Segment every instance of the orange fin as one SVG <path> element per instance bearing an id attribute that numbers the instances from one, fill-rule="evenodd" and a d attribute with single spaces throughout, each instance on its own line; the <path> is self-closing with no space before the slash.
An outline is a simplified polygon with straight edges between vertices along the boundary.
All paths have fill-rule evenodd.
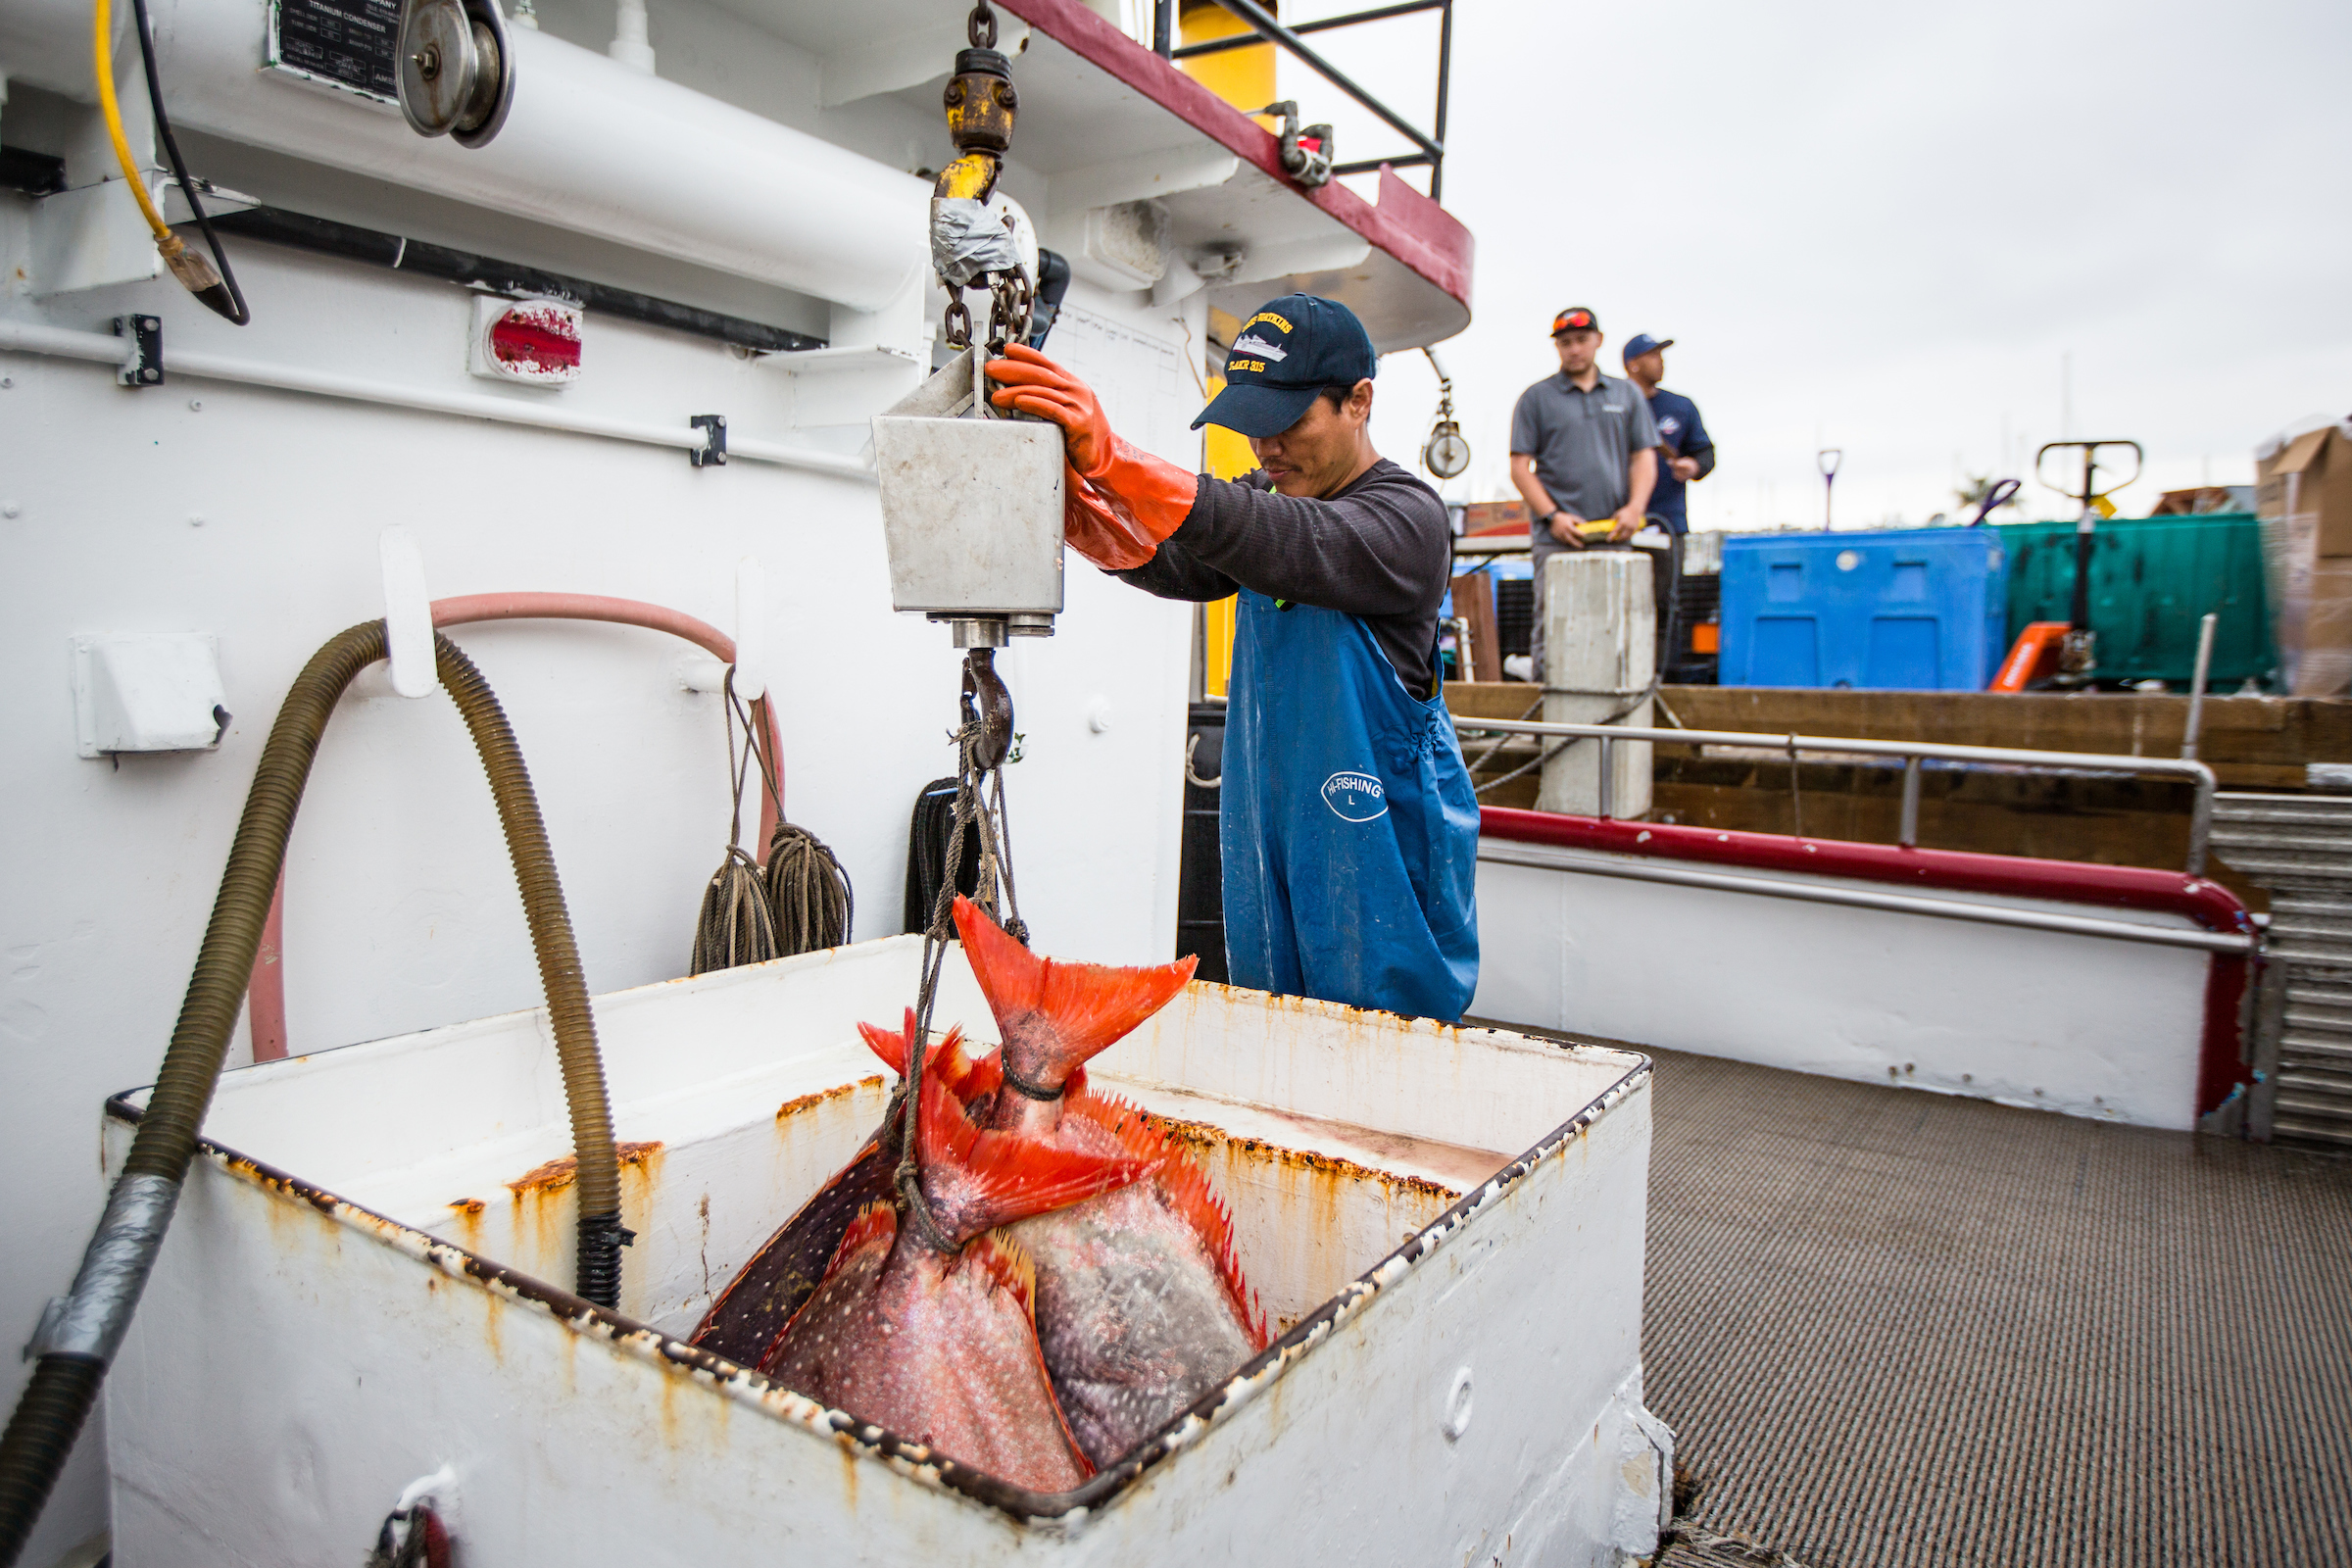
<path id="1" fill-rule="evenodd" d="M 905 1077 L 907 1063 L 907 1043 L 915 1033 L 915 1009 L 910 1006 L 906 1009 L 906 1021 L 902 1031 L 894 1033 L 874 1024 L 860 1022 L 858 1027 L 860 1035 L 870 1050 L 898 1076 Z"/>
<path id="2" fill-rule="evenodd" d="M 894 1205 L 885 1200 L 866 1204 L 848 1226 L 823 1278 L 829 1280 L 841 1271 L 852 1257 L 862 1249 L 878 1242 L 887 1247 L 896 1241 L 897 1219 Z"/>
<path id="3" fill-rule="evenodd" d="M 1027 1251 L 1012 1238 L 1001 1231 L 993 1231 L 977 1239 L 964 1249 L 958 1266 L 976 1267 L 982 1270 L 998 1288 L 1008 1291 L 1019 1303 L 1024 1313 L 1034 1321 L 1035 1282 L 1034 1263 Z"/>
<path id="4" fill-rule="evenodd" d="M 1082 1116 L 1113 1134 L 1126 1156 L 1157 1165 L 1156 1184 L 1173 1211 L 1188 1223 L 1217 1270 L 1254 1349 L 1263 1349 L 1271 1339 L 1261 1306 L 1242 1274 L 1229 1211 L 1197 1159 L 1167 1137 L 1155 1120 L 1131 1103 L 1112 1095 L 1089 1094 L 1067 1100 L 1063 1114 Z"/>
<path id="5" fill-rule="evenodd" d="M 1099 1154 L 1013 1133 L 979 1129 L 941 1078 L 925 1074 L 917 1129 L 924 1195 L 943 1233 L 958 1245 L 995 1227 L 1049 1211 L 1129 1184 L 1153 1173 L 1150 1161 Z"/>
<path id="6" fill-rule="evenodd" d="M 1146 1021 L 1189 983 L 1199 960 L 1193 956 L 1155 967 L 1122 967 L 1055 961 L 1033 953 L 1010 937 L 969 900 L 958 896 L 953 908 L 967 958 L 999 1023 L 1005 1067 L 1046 1091 L 1062 1088 L 1075 1068 Z"/>
<path id="7" fill-rule="evenodd" d="M 958 1027 L 953 1030 L 927 1059 L 926 1074 L 934 1074 L 966 1106 L 997 1091 L 1002 1081 L 998 1053 L 991 1051 L 977 1059 L 970 1055 Z"/>
<path id="8" fill-rule="evenodd" d="M 979 1058 L 972 1057 L 964 1045 L 959 1025 L 932 1048 L 926 1058 L 926 1075 L 935 1073 L 967 1106 L 983 1095 L 994 1093 L 1001 1083 L 1001 1071 L 994 1051 Z M 905 1077 L 908 1042 L 915 1032 L 915 1009 L 908 1007 L 903 1029 L 895 1034 L 869 1022 L 858 1024 L 859 1033 L 871 1051 L 899 1076 Z"/>
<path id="9" fill-rule="evenodd" d="M 966 1246 L 956 1266 L 980 1267 L 995 1287 L 1008 1291 L 1034 1326 L 1035 1274 L 1033 1261 L 1026 1250 L 1003 1231 L 993 1231 Z M 1079 1445 L 1058 1398 L 1048 1401 L 1070 1457 L 1084 1478 L 1092 1478 L 1097 1469 Z M 1052 1376 L 1034 1332 L 1024 1340 L 1041 1385 L 1050 1387 Z"/>

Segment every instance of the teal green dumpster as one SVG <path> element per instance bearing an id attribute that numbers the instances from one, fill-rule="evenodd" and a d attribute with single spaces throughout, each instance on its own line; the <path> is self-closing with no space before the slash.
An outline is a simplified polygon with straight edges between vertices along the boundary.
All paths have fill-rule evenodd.
<path id="1" fill-rule="evenodd" d="M 2184 690 L 2192 676 L 2200 616 L 2219 612 L 2209 684 L 2217 690 L 2233 690 L 2249 679 L 2272 686 L 2278 677 L 2278 656 L 2271 629 L 2257 519 L 2247 513 L 2109 519 L 2098 526 L 2091 564 L 2090 612 L 2099 678 L 2132 681 L 2155 679 Z M 2007 637 L 2012 644 L 2029 622 L 2069 620 L 2075 570 L 2075 525 L 2071 520 L 1999 525 L 2009 548 Z"/>

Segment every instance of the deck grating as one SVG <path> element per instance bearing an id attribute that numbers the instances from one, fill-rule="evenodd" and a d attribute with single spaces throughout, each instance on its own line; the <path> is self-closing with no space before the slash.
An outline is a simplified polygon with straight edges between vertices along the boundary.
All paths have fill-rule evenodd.
<path id="1" fill-rule="evenodd" d="M 1807 1568 L 2344 1563 L 2352 1552 L 2352 1161 L 2322 1154 L 2132 1128 L 1658 1051 L 1643 1348 L 1648 1404 L 1678 1435 L 1678 1464 L 1695 1484 L 1683 1539 L 1657 1560 L 1675 1567 L 1788 1559 Z M 1733 1555 L 1725 1539 L 1770 1544 L 1765 1557 Z"/>

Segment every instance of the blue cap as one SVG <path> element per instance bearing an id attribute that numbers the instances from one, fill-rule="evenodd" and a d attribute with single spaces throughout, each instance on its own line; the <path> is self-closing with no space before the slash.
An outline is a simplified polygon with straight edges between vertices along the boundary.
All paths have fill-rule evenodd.
<path id="1" fill-rule="evenodd" d="M 1673 346 L 1675 340 L 1654 338 L 1651 334 L 1642 333 L 1635 336 L 1625 345 L 1622 356 L 1624 361 L 1629 362 L 1645 354 Z"/>
<path id="2" fill-rule="evenodd" d="M 1268 439 L 1295 425 L 1324 387 L 1350 387 L 1377 374 L 1377 356 L 1362 323 L 1347 306 L 1315 296 L 1293 294 L 1269 302 L 1245 321 L 1229 351 L 1225 368 L 1226 385 L 1193 422 L 1192 429 L 1211 422 L 1250 437 Z"/>

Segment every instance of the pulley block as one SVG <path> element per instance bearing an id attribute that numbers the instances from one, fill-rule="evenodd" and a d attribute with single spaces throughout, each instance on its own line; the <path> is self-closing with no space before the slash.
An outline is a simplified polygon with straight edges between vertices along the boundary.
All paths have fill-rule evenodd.
<path id="1" fill-rule="evenodd" d="M 484 146 L 498 134 L 512 106 L 515 88 L 515 73 L 510 33 L 496 0 L 403 0 L 398 37 L 397 94 L 403 115 L 413 129 L 429 138 L 446 134 L 469 149 Z"/>

